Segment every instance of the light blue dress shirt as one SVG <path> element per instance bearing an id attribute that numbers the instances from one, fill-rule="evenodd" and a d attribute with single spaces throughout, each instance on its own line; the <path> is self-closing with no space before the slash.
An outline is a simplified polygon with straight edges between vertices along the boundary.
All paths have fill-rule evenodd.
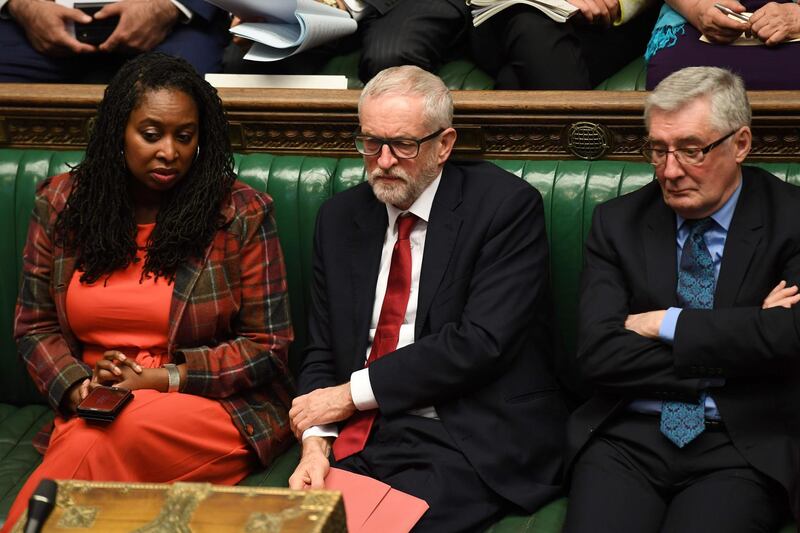
<path id="1" fill-rule="evenodd" d="M 718 280 L 726 238 L 742 187 L 741 183 L 721 208 L 710 216 L 715 223 L 704 235 L 704 241 L 711 255 L 713 263 L 715 282 Z M 683 309 L 672 307 L 667 310 L 660 327 L 659 336 L 662 341 L 670 345 L 673 343 L 678 317 Z M 684 218 L 676 214 L 677 267 L 679 271 L 683 246 L 689 235 L 690 229 Z M 662 400 L 635 400 L 628 406 L 631 410 L 647 414 L 660 414 Z M 707 419 L 720 420 L 719 411 L 710 393 L 705 399 L 705 415 Z M 712 378 L 708 380 L 708 386 L 720 386 L 724 384 L 724 379 Z"/>

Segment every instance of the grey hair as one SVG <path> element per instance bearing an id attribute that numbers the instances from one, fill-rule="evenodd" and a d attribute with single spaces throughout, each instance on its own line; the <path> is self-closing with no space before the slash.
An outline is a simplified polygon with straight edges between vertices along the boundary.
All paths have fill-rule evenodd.
<path id="1" fill-rule="evenodd" d="M 390 93 L 409 96 L 416 95 L 423 97 L 423 108 L 424 120 L 427 126 L 434 129 L 451 127 L 453 115 L 453 101 L 450 92 L 440 78 L 416 66 L 410 65 L 385 68 L 369 81 L 361 92 L 358 107 L 360 116 L 364 101 L 370 97 L 375 97 Z"/>
<path id="2" fill-rule="evenodd" d="M 677 111 L 696 100 L 702 98 L 708 98 L 710 102 L 710 125 L 721 134 L 737 130 L 744 126 L 749 126 L 751 121 L 751 109 L 743 81 L 739 76 L 726 69 L 714 67 L 687 67 L 673 73 L 661 81 L 647 98 L 645 105 L 645 122 L 649 131 L 651 111 L 655 108 L 667 112 Z"/>

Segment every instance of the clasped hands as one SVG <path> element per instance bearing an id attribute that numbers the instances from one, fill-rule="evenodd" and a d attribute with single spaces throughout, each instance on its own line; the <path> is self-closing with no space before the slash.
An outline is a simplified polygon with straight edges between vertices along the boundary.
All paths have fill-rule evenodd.
<path id="1" fill-rule="evenodd" d="M 86 379 L 73 385 L 67 393 L 68 408 L 70 412 L 74 412 L 78 404 L 88 395 L 90 391 L 100 386 L 113 386 L 130 390 L 163 388 L 165 370 L 160 368 L 147 369 L 143 368 L 133 359 L 126 356 L 117 349 L 104 352 L 103 358 L 96 362 L 91 378 Z"/>
<path id="2" fill-rule="evenodd" d="M 657 310 L 641 313 L 628 315 L 625 322 L 625 328 L 647 338 L 658 339 L 660 329 L 666 310 Z M 800 301 L 800 292 L 797 285 L 787 286 L 786 281 L 781 281 L 767 296 L 762 304 L 762 309 L 766 309 L 776 307 L 790 308 Z"/>
<path id="3" fill-rule="evenodd" d="M 734 20 L 714 7 L 714 3 L 719 3 L 738 13 L 745 12 L 745 7 L 735 0 L 700 0 L 694 17 L 688 17 L 695 27 L 712 42 L 723 44 L 734 42 L 742 33 L 754 36 L 769 46 L 776 45 L 786 40 L 800 36 L 800 6 L 794 3 L 782 3 L 770 2 L 754 12 L 747 23 Z"/>
<path id="4" fill-rule="evenodd" d="M 25 32 L 31 44 L 36 51 L 48 56 L 62 56 L 96 52 L 133 51 L 149 51 L 159 44 L 166 38 L 179 16 L 179 11 L 170 0 L 123 0 L 108 4 L 93 15 L 97 21 L 113 17 L 120 17 L 118 24 L 107 40 L 96 47 L 79 41 L 67 31 L 67 23 L 89 24 L 93 18 L 80 10 L 60 5 L 50 0 L 9 0 L 8 6 L 9 13 Z"/>

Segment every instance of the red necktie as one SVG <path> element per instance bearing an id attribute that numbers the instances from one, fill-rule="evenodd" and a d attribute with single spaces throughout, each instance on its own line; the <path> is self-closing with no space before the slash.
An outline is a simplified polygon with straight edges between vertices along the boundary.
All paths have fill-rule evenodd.
<path id="1" fill-rule="evenodd" d="M 411 231 L 418 218 L 412 214 L 397 218 L 398 237 L 393 249 L 385 296 L 383 301 L 373 342 L 367 361 L 367 365 L 386 354 L 395 350 L 397 345 L 401 326 L 404 320 L 411 287 L 411 251 L 409 237 Z M 377 413 L 376 409 L 365 411 L 358 411 L 346 421 L 332 447 L 335 459 L 340 460 L 364 449 Z"/>

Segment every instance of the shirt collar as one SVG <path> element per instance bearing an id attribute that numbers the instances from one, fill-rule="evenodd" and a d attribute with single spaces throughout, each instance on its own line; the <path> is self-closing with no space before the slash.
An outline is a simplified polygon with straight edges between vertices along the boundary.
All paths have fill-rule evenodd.
<path id="1" fill-rule="evenodd" d="M 729 199 L 715 212 L 710 216 L 726 233 L 729 229 L 742 187 L 742 180 L 740 180 L 739 184 Z M 677 229 L 680 230 L 685 222 L 685 219 L 676 213 L 676 219 Z"/>
<path id="2" fill-rule="evenodd" d="M 435 179 L 429 184 L 407 210 L 401 210 L 390 204 L 386 204 L 388 216 L 389 227 L 393 228 L 398 217 L 404 213 L 411 213 L 427 223 L 429 220 L 432 205 L 442 177 L 442 172 L 441 170 Z"/>

